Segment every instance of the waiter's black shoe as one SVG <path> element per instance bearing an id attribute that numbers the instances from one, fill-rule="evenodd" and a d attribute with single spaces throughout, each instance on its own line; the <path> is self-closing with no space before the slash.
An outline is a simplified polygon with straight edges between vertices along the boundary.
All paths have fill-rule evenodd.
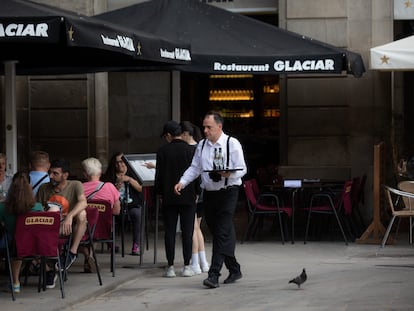
<path id="1" fill-rule="evenodd" d="M 224 284 L 229 284 L 233 283 L 238 280 L 242 278 L 242 273 L 240 272 L 236 272 L 238 273 L 230 273 L 228 277 L 224 280 Z"/>
<path id="2" fill-rule="evenodd" d="M 212 276 L 207 278 L 203 281 L 203 285 L 210 288 L 215 288 L 219 287 L 218 277 L 216 276 Z"/>

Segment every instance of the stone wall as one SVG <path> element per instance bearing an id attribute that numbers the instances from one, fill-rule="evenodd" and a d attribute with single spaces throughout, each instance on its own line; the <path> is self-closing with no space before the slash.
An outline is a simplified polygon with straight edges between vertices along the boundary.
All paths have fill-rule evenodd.
<path id="1" fill-rule="evenodd" d="M 160 145 L 166 142 L 160 136 L 163 126 L 166 121 L 171 119 L 171 72 L 141 72 L 137 73 L 109 73 L 109 143 L 110 155 L 114 152 L 121 151 L 125 153 L 152 153 L 156 152 Z"/>
<path id="2" fill-rule="evenodd" d="M 285 157 L 286 161 L 281 169 L 281 174 L 289 177 L 346 179 L 367 174 L 368 178 L 366 189 L 367 208 L 365 217 L 369 219 L 372 202 L 373 145 L 384 140 L 389 147 L 389 88 L 385 87 L 388 79 L 380 74 L 369 70 L 369 49 L 380 41 L 387 42 L 392 40 L 390 28 L 392 1 L 342 0 L 279 0 L 280 25 L 286 29 L 362 54 L 367 71 L 361 79 L 343 75 L 331 77 L 310 76 L 302 77 L 286 77 L 286 108 L 287 112 L 286 133 Z"/>

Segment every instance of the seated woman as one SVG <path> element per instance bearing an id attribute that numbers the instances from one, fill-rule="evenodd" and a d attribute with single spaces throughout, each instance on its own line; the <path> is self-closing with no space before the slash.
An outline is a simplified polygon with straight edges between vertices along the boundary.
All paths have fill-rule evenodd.
<path id="1" fill-rule="evenodd" d="M 109 202 L 112 208 L 112 214 L 119 215 L 120 211 L 120 207 L 119 192 L 112 183 L 105 183 L 100 180 L 102 172 L 102 163 L 97 159 L 92 157 L 86 159 L 81 162 L 84 173 L 84 175 L 87 180 L 88 181 L 83 183 L 84 190 L 85 196 L 87 200 L 101 200 Z M 89 273 L 94 272 L 93 269 L 95 265 L 93 261 L 93 257 L 90 254 L 89 249 L 85 248 L 83 250 L 85 257 L 84 268 L 84 272 Z"/>
<path id="2" fill-rule="evenodd" d="M 126 164 L 122 158 L 123 153 L 117 151 L 111 158 L 108 167 L 104 176 L 104 180 L 113 183 L 118 190 L 120 195 L 121 202 L 125 207 L 128 217 L 132 224 L 133 233 L 132 238 L 132 246 L 131 255 L 140 255 L 141 225 L 141 217 L 143 202 L 143 189 L 141 184 L 137 180 L 133 178 L 131 173 L 129 172 Z"/>
<path id="3" fill-rule="evenodd" d="M 31 211 L 43 211 L 43 208 L 41 204 L 36 202 L 33 196 L 29 175 L 25 172 L 17 172 L 13 177 L 8 193 L 7 197 L 5 202 L 0 202 L 0 220 L 4 221 L 8 236 L 13 237 L 15 233 L 16 216 Z M 13 258 L 12 263 L 13 285 L 12 285 L 15 293 L 20 293 L 20 284 L 19 277 L 22 260 L 18 258 Z"/>

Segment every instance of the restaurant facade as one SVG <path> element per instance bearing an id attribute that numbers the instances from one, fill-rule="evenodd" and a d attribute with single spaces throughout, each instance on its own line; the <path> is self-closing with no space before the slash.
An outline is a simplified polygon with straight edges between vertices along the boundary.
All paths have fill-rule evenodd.
<path id="1" fill-rule="evenodd" d="M 318 74 L 242 75 L 200 74 L 175 71 L 153 71 L 119 72 L 56 76 L 17 76 L 18 168 L 27 168 L 29 151 L 40 149 L 48 151 L 52 158 L 67 157 L 73 164 L 73 175 L 81 178 L 80 163 L 85 157 L 96 156 L 106 164 L 113 152 L 136 153 L 153 153 L 164 143 L 160 137 L 162 126 L 168 120 L 189 120 L 200 126 L 203 114 L 210 109 L 219 110 L 225 118 L 225 131 L 241 140 L 245 149 L 250 175 L 254 176 L 257 168 L 272 165 L 279 167 L 279 174 L 286 178 L 309 178 L 346 179 L 367 174 L 365 217 L 369 220 L 372 206 L 373 147 L 384 141 L 386 178 L 392 179 L 396 161 L 407 152 L 412 141 L 407 134 L 410 129 L 409 116 L 413 109 L 408 105 L 414 96 L 406 87 L 414 81 L 409 73 L 396 73 L 391 84 L 391 73 L 369 70 L 369 51 L 371 47 L 390 42 L 413 32 L 411 20 L 394 18 L 394 5 L 399 5 L 396 0 L 236 0 L 221 1 L 203 0 L 202 2 L 252 17 L 288 30 L 361 54 L 367 71 L 359 78 L 345 74 L 326 75 Z M 141 2 L 136 0 L 34 0 L 39 2 L 89 15 L 93 15 Z M 4 108 L 2 104 L 1 121 L 5 129 Z M 392 95 L 394 99 L 392 112 L 390 104 Z"/>

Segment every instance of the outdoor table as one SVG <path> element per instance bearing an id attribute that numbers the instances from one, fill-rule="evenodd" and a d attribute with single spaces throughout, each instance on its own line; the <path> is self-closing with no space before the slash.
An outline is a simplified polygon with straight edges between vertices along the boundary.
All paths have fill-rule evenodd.
<path id="1" fill-rule="evenodd" d="M 330 188 L 333 190 L 338 189 L 342 189 L 344 182 L 343 180 L 323 179 L 299 179 L 295 180 L 291 179 L 285 179 L 282 184 L 263 185 L 263 191 L 264 193 L 268 192 L 278 194 L 287 194 L 291 199 L 292 216 L 291 219 L 291 244 L 295 243 L 294 233 L 295 235 L 295 210 L 301 206 L 307 201 L 306 197 L 311 195 L 316 191 L 321 191 L 325 189 Z"/>

